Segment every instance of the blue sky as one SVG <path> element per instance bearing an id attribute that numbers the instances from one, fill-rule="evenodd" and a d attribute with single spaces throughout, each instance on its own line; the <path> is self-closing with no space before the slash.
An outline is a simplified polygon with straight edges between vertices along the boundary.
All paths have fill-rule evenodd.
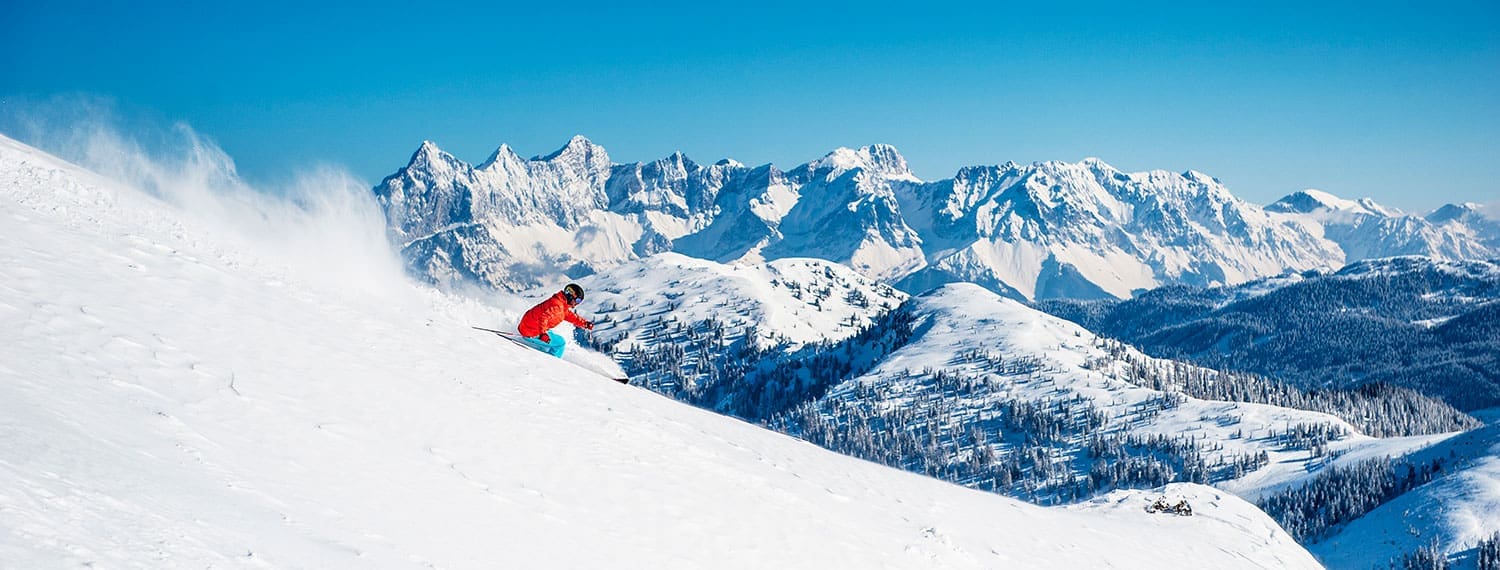
<path id="1" fill-rule="evenodd" d="M 1456 201 L 1500 202 L 1500 2 L 1397 3 L 1120 3 L 856 3 L 626 4 L 557 3 L 441 5 L 381 1 L 309 8 L 293 2 L 12 2 L 0 11 L 0 102 L 12 115 L 79 98 L 108 101 L 117 116 L 143 123 L 186 123 L 223 146 L 250 180 L 273 180 L 320 163 L 339 163 L 372 182 L 402 166 L 421 140 L 430 139 L 461 158 L 479 162 L 503 141 L 524 154 L 545 154 L 580 133 L 605 146 L 617 162 L 651 160 L 679 150 L 704 163 L 728 156 L 746 163 L 793 166 L 842 145 L 896 144 L 922 179 L 944 178 L 963 165 L 1099 157 L 1125 170 L 1196 169 L 1221 178 L 1240 197 L 1263 204 L 1306 186 L 1419 211 Z"/>

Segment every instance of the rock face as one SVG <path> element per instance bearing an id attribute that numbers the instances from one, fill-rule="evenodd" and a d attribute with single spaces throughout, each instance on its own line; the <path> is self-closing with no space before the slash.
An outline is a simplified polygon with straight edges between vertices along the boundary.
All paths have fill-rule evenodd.
<path id="1" fill-rule="evenodd" d="M 900 153 L 888 144 L 838 150 L 786 171 L 770 164 L 751 168 L 728 159 L 704 166 L 679 153 L 652 162 L 614 164 L 603 148 L 577 136 L 553 154 L 525 159 L 504 145 L 479 166 L 472 166 L 425 141 L 407 164 L 374 189 L 412 272 L 440 285 L 476 284 L 515 291 L 593 273 L 625 261 L 668 251 L 721 262 L 813 257 L 847 265 L 868 277 L 894 283 L 914 294 L 949 282 L 968 281 L 1014 298 L 1127 298 L 1137 291 L 1171 284 L 1226 285 L 1293 271 L 1337 267 L 1355 259 L 1417 253 L 1451 260 L 1494 256 L 1500 227 L 1476 205 L 1448 206 L 1425 219 L 1315 191 L 1300 192 L 1265 208 L 1236 199 L 1218 180 L 1195 171 L 1124 173 L 1099 160 L 966 167 L 949 179 L 927 182 L 914 177 Z"/>
<path id="2" fill-rule="evenodd" d="M 648 163 L 612 164 L 603 148 L 577 136 L 554 154 L 524 160 L 504 145 L 482 165 L 472 166 L 424 141 L 407 166 L 386 179 L 373 190 L 387 214 L 391 236 L 400 244 L 412 272 L 441 284 L 472 282 L 514 291 L 529 288 L 559 273 L 577 277 L 624 261 L 669 251 L 720 261 L 815 257 L 843 263 L 877 279 L 896 279 L 924 265 L 920 237 L 903 221 L 893 192 L 896 183 L 918 183 L 895 148 L 884 145 L 840 150 L 787 172 L 770 165 L 752 168 L 727 160 L 704 166 L 679 153 Z"/>

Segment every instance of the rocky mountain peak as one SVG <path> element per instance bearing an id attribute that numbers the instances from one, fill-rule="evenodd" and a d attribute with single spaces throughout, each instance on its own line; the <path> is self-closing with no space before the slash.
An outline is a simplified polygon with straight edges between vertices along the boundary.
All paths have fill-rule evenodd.
<path id="1" fill-rule="evenodd" d="M 606 164 L 610 163 L 608 156 L 603 147 L 594 143 L 582 135 L 575 135 L 561 148 L 548 155 L 535 157 L 531 160 L 550 162 L 567 162 L 590 163 L 602 161 Z"/>
<path id="2" fill-rule="evenodd" d="M 885 177 L 918 181 L 909 168 L 907 161 L 894 146 L 886 144 L 875 144 L 855 149 L 839 147 L 810 165 L 815 169 L 831 169 L 837 172 L 858 169 Z"/>

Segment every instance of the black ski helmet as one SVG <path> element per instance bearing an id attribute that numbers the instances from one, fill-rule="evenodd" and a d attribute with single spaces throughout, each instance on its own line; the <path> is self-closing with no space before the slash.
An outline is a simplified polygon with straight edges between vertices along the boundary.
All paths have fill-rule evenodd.
<path id="1" fill-rule="evenodd" d="M 584 292 L 581 286 L 571 283 L 563 288 L 563 293 L 569 302 L 576 305 L 584 299 Z"/>

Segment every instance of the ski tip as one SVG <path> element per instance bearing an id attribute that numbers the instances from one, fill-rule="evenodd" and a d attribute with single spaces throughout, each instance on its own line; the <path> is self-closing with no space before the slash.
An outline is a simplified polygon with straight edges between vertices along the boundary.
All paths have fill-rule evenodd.
<path id="1" fill-rule="evenodd" d="M 482 327 L 475 326 L 471 326 L 471 328 L 476 330 L 483 331 L 496 334 L 502 336 L 509 337 L 513 337 L 518 336 L 514 333 L 505 331 Z"/>
<path id="2" fill-rule="evenodd" d="M 631 382 L 629 378 L 613 378 L 611 379 L 619 383 L 627 385 Z"/>

